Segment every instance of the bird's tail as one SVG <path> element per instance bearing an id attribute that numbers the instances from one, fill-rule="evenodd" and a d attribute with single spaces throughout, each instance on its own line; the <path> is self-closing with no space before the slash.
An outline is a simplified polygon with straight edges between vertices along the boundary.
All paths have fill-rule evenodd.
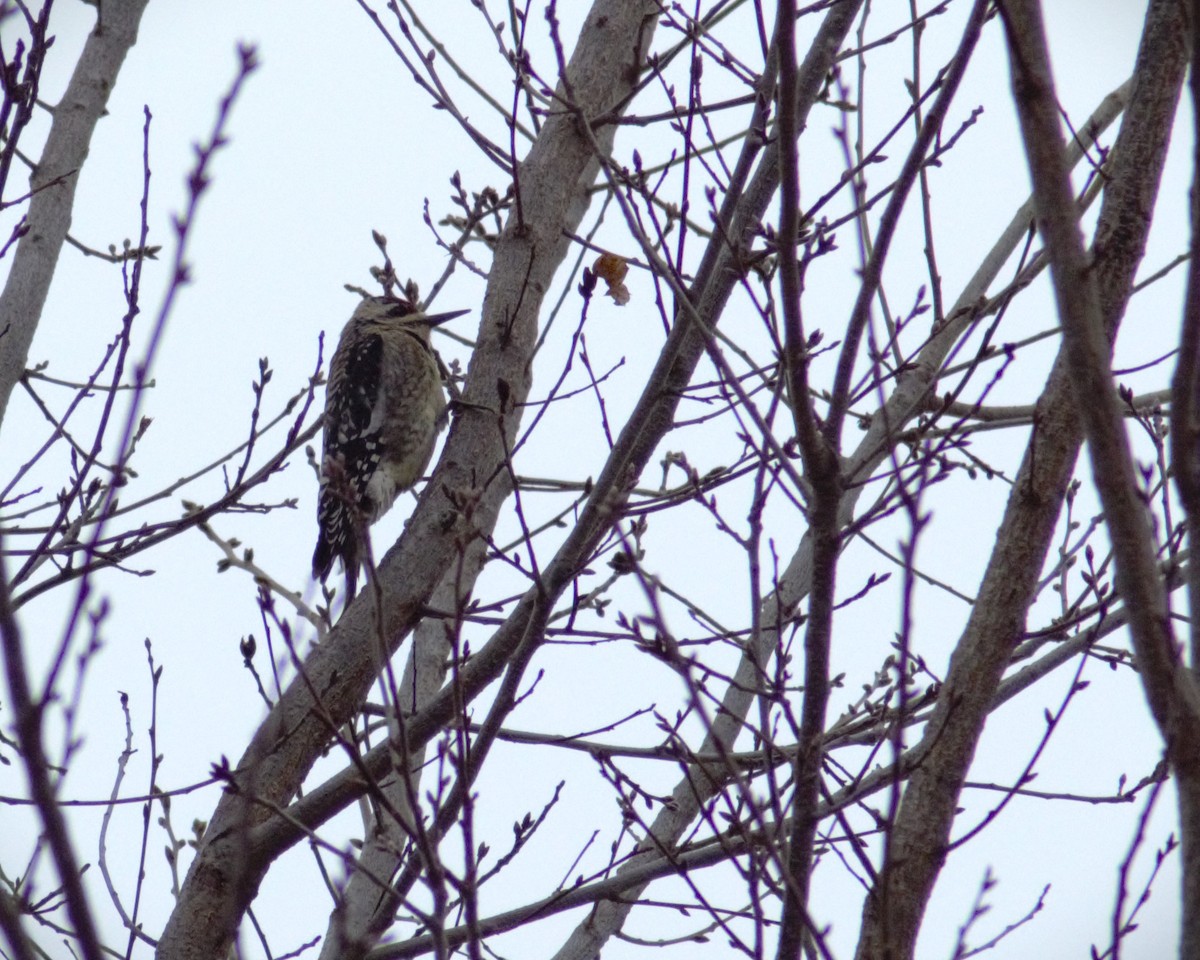
<path id="1" fill-rule="evenodd" d="M 348 604 L 356 594 L 356 584 L 358 569 L 358 550 L 345 544 L 338 545 L 329 539 L 322 530 L 319 534 L 312 560 L 313 578 L 324 583 L 332 569 L 334 559 L 340 557 L 345 571 L 346 586 L 344 598 L 344 603 Z"/>
<path id="2" fill-rule="evenodd" d="M 312 559 L 312 568 L 314 579 L 324 582 L 330 573 L 335 556 L 334 547 L 323 531 L 319 533 L 317 544 Z"/>

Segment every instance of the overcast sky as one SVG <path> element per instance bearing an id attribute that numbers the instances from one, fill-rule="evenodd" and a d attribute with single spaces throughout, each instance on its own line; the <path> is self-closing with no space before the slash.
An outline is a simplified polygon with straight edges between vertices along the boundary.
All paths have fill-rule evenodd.
<path id="1" fill-rule="evenodd" d="M 237 42 L 255 43 L 262 63 L 233 110 L 231 145 L 216 158 L 189 255 L 194 282 L 182 291 L 152 373 L 160 385 L 146 403 L 154 423 L 139 451 L 137 491 L 151 491 L 235 445 L 245 434 L 258 358 L 269 356 L 275 375 L 267 405 L 276 408 L 313 373 L 321 331 L 327 356 L 356 299 L 342 284 L 371 285 L 367 267 L 379 261 L 370 230 L 386 233 L 399 270 L 428 288 L 446 263 L 422 217 L 427 198 L 435 221 L 447 211 L 448 177 L 459 169 L 468 188 L 504 187 L 446 114 L 435 111 L 355 3 L 153 2 L 97 134 L 80 185 L 71 235 L 99 249 L 138 236 L 144 106 L 150 110 L 150 242 L 166 246 L 143 280 L 144 333 L 166 288 L 173 238 L 168 219 L 181 209 L 193 143 L 209 134 L 218 102 L 235 74 Z M 129 590 L 127 576 L 98 578 L 114 600 L 82 701 L 86 750 L 66 781 L 66 796 L 105 797 L 125 734 L 116 691 L 128 691 L 139 737 L 149 722 L 149 685 L 143 643 L 148 637 L 164 670 L 158 748 L 167 758 L 161 781 L 171 787 L 199 781 L 222 754 L 234 761 L 264 713 L 251 679 L 241 667 L 240 637 L 262 631 L 244 574 L 216 575 L 217 550 L 196 533 L 145 559 L 156 571 L 153 589 Z M 1031 908 L 1045 882 L 1054 883 L 1045 914 L 1000 946 L 996 957 L 1084 956 L 1087 943 L 1106 943 L 1116 863 L 1133 836 L 1130 809 L 1017 799 L 1002 831 L 989 831 L 952 860 L 935 895 L 923 956 L 946 957 L 987 867 L 1002 883 L 992 899 L 997 930 Z M 1011 109 L 991 92 L 1009 81 L 999 30 L 989 28 L 954 115 L 985 99 L 989 109 L 938 178 L 939 200 L 961 216 L 961 242 L 940 252 L 947 290 L 955 294 L 1029 188 L 1024 164 L 1013 148 Z M 1089 694 L 1080 697 L 1044 759 L 1040 790 L 1091 779 L 1091 793 L 1112 793 L 1120 770 L 1136 778 L 1152 769 L 1160 748 L 1129 672 L 1109 677 L 1093 666 Z M 1143 11 L 1133 0 L 1056 0 L 1046 4 L 1062 106 L 1073 121 L 1081 121 L 1131 69 Z M 87 372 L 117 328 L 125 305 L 118 268 L 66 248 L 29 361 L 73 380 Z M 315 481 L 300 459 L 262 498 L 300 497 L 298 509 L 214 526 L 253 545 L 258 561 L 287 583 L 305 584 L 314 534 Z M 1002 489 L 983 511 L 972 493 L 936 505 L 944 524 L 923 547 L 922 558 L 966 592 L 973 592 L 997 522 Z M 328 902 L 301 847 L 266 882 L 258 915 L 289 948 L 323 929 Z M 549 686 L 514 718 L 519 726 L 553 730 L 560 715 L 572 730 L 601 725 L 656 696 L 623 674 L 627 699 L 594 698 L 595 676 Z M 480 789 L 496 798 L 488 815 L 502 825 L 542 806 L 558 779 L 591 774 L 587 757 L 493 770 Z M 656 352 L 637 349 L 654 319 L 648 283 L 635 276 L 632 306 L 596 305 L 609 336 L 595 345 L 598 369 L 625 358 L 631 385 Z M 427 4 L 432 24 L 459 57 L 507 97 L 508 77 L 470 3 Z M 1028 728 L 1032 709 L 1003 709 L 993 717 L 972 780 L 1005 782 L 1020 770 L 1042 730 Z M 1161 213 L 1142 274 L 1166 264 L 1186 243 L 1188 119 L 1177 130 Z M 1117 366 L 1150 360 L 1177 330 L 1178 287 L 1165 284 L 1161 309 L 1140 300 L 1121 338 Z M 1142 931 L 1124 945 L 1125 960 L 1166 956 L 1173 951 L 1178 877 L 1171 859 L 1142 918 Z M 41 99 L 56 102 L 94 15 L 94 8 L 59 0 Z M 860 896 L 831 870 L 814 892 L 814 909 L 831 923 L 838 957 L 851 955 Z M 596 437 L 567 417 L 549 423 L 520 468 L 527 475 L 557 476 L 576 436 Z M 16 400 L 1 439 L 8 465 L 45 436 L 26 400 Z M 61 630 L 63 601 L 48 596 L 21 611 L 30 648 Z M 459 270 L 438 301 L 438 309 L 478 308 L 483 282 Z M 655 528 L 661 549 L 670 550 L 673 538 L 717 536 L 694 516 Z M 857 279 L 848 270 L 844 285 L 822 285 L 808 310 L 843 310 Z M 113 826 L 110 847 L 135 851 L 141 820 L 130 806 Z M 174 804 L 177 831 L 212 810 L 212 789 Z M 160 923 L 171 906 L 156 853 L 147 924 Z M 1175 812 L 1168 791 L 1148 831 L 1148 850 L 1163 843 Z M 831 137 L 805 140 L 805 169 L 837 160 Z M 572 860 L 555 850 L 553 823 L 537 848 L 550 875 Z M 697 569 L 685 586 L 718 595 L 726 588 L 720 571 Z M 948 603 L 936 629 L 951 645 L 967 610 Z M 577 919 L 571 914 L 538 927 L 546 953 Z M 952 42 L 961 23 L 962 10 L 930 28 L 929 44 Z M 995 403 L 1029 398 L 1028 381 L 1000 383 Z M 131 771 L 131 793 L 145 784 L 148 747 L 143 739 Z M 838 636 L 870 631 L 870 614 L 849 611 Z M 412 502 L 405 499 L 374 536 L 396 536 Z M 0 831 L 0 862 L 28 846 L 14 831 Z M 575 796 L 570 803 L 596 802 L 596 823 L 612 823 L 611 799 Z M 1065 676 L 1036 693 L 1052 710 L 1070 678 Z M 862 665 L 849 643 L 837 649 L 835 671 Z M 99 813 L 79 815 L 77 835 L 91 842 Z M 572 36 L 579 3 L 560 5 L 563 33 Z M 16 768 L 0 769 L 0 793 L 15 793 Z M 442 339 L 442 355 L 466 363 L 466 348 Z M 212 479 L 187 495 L 203 501 L 220 491 Z M 613 942 L 605 957 L 632 956 L 639 948 Z M 994 798 L 967 794 L 973 809 L 986 810 Z M 700 449 L 702 472 L 724 454 Z M 162 504 L 160 516 L 178 515 L 178 496 Z M 477 314 L 451 326 L 470 337 Z M 1028 318 L 1029 330 L 1044 328 L 1048 314 Z M 500 129 L 481 106 L 473 119 Z M 621 423 L 620 389 L 609 415 Z M 910 57 L 907 44 L 880 56 Z M 876 98 L 904 96 L 880 84 Z M 829 111 L 813 123 L 833 126 Z"/>

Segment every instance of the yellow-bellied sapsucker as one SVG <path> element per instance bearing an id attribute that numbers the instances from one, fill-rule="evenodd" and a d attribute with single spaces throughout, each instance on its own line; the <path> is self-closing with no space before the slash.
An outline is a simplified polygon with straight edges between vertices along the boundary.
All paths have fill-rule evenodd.
<path id="1" fill-rule="evenodd" d="M 438 365 L 429 339 L 432 327 L 469 311 L 425 315 L 410 301 L 392 297 L 367 297 L 360 303 L 344 329 L 331 362 L 326 397 L 318 511 L 319 538 L 313 557 L 313 575 L 324 582 L 336 557 L 342 560 L 346 576 L 346 600 L 353 596 L 367 528 L 389 509 L 398 493 L 415 485 L 428 465 L 438 431 L 444 423 L 445 402 Z"/>

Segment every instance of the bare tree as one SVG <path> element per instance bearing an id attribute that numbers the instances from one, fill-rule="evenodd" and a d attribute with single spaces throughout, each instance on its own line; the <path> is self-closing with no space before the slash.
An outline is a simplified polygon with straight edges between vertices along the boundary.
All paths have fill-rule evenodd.
<path id="1" fill-rule="evenodd" d="M 426 224 L 448 265 L 429 293 L 472 277 L 487 283 L 467 361 L 442 364 L 452 404 L 449 431 L 399 538 L 372 540 L 365 587 L 351 601 L 259 564 L 250 546 L 266 521 L 314 499 L 312 440 L 320 428 L 322 362 L 279 404 L 270 399 L 271 364 L 259 360 L 249 431 L 227 437 L 227 453 L 162 488 L 143 483 L 135 466 L 155 401 L 148 373 L 189 270 L 192 237 L 229 131 L 259 58 L 247 45 L 187 176 L 187 204 L 160 245 L 143 196 L 139 240 L 98 252 L 69 234 L 77 180 L 147 3 L 106 0 L 58 105 L 38 97 L 53 5 L 1 4 L 0 211 L 7 279 L 0 295 L 0 417 L 5 425 L 0 616 L 10 718 L 0 748 L 27 776 L 6 800 L 36 812 L 39 835 L 27 862 L 0 862 L 0 925 L 13 958 L 39 957 L 51 932 L 88 960 L 154 951 L 167 960 L 220 957 L 232 949 L 340 958 L 549 953 L 565 959 L 670 947 L 790 957 L 910 958 L 933 925 L 963 958 L 1002 942 L 1043 910 L 1046 895 L 991 930 L 983 923 L 994 883 L 985 877 L 966 919 L 933 915 L 930 900 L 960 850 L 1038 815 L 1017 804 L 1120 805 L 1129 815 L 1094 956 L 1120 957 L 1165 862 L 1181 874 L 1180 956 L 1200 959 L 1200 645 L 1173 595 L 1196 596 L 1189 544 L 1200 508 L 1200 281 L 1166 303 L 1184 319 L 1179 337 L 1131 372 L 1113 361 L 1121 321 L 1179 278 L 1192 249 L 1140 279 L 1197 19 L 1176 0 L 1148 0 L 1134 72 L 1080 117 L 1062 107 L 1037 0 L 944 0 L 878 12 L 860 1 L 673 5 L 596 0 L 573 32 L 573 9 L 477 5 L 434 16 L 405 1 L 361 9 L 414 88 L 475 155 Z M 78 684 L 98 650 L 107 603 L 133 603 L 158 589 L 141 565 L 193 530 L 218 548 L 218 571 L 244 572 L 265 640 L 241 639 L 246 670 L 268 710 L 238 759 L 214 758 L 208 782 L 170 789 L 160 781 L 156 698 L 147 791 L 120 795 L 135 742 L 126 701 L 126 743 L 99 835 L 101 883 L 87 883 L 65 775 L 79 753 Z M 121 271 L 127 311 L 103 358 L 71 381 L 29 363 L 63 246 L 69 254 L 106 256 Z M 1098 664 L 1121 680 L 1111 711 L 1159 732 L 1164 749 L 1100 796 L 1045 758 Z M 944 279 L 988 221 L 938 199 L 946 177 L 977 181 L 959 155 L 1007 99 L 1021 132 L 990 149 L 1034 185 L 957 287 Z M 285 854 L 306 843 L 328 894 L 328 915 L 271 932 L 255 916 L 265 882 L 288 887 Z M 1017 712 L 1031 744 L 1012 783 L 973 778 L 999 708 Z M 560 782 L 508 828 L 488 801 L 535 766 Z M 43 597 L 66 618 L 45 665 L 30 658 L 26 605 Z M 1174 800 L 1173 826 L 1147 878 L 1133 870 L 1154 811 Z M 132 803 L 145 818 L 137 857 L 113 857 L 104 838 Z M 172 795 L 200 788 L 211 813 L 184 840 L 172 823 Z M 1011 87 L 970 87 L 986 43 L 1007 49 Z M 420 295 L 377 232 L 379 289 Z M 458 48 L 453 16 L 484 23 L 495 62 Z M 171 281 L 140 339 L 144 275 L 153 263 Z M 605 720 L 588 731 L 567 705 L 592 687 Z M 49 131 L 35 161 L 21 140 L 44 108 Z M 142 902 L 156 885 L 172 892 L 160 915 Z M 581 784 L 612 816 L 562 794 Z M 969 533 L 947 520 L 977 502 Z M 157 833 L 166 838 L 165 866 L 147 857 Z M 853 921 L 825 890 L 851 891 Z M 155 698 L 164 667 L 146 643 Z M 136 875 L 132 905 L 114 876 Z M 144 192 L 152 178 L 145 111 Z M 980 565 L 957 559 L 969 537 Z M 1058 787 L 1032 787 L 1047 768 Z M 180 497 L 181 516 L 155 512 Z"/>

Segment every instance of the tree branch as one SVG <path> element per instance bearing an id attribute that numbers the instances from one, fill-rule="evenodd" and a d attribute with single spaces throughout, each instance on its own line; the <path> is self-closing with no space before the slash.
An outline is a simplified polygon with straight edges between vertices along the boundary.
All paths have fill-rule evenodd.
<path id="1" fill-rule="evenodd" d="M 47 140 L 31 182 L 33 191 L 27 216 L 27 230 L 17 244 L 9 277 L 0 296 L 0 423 L 3 423 L 10 394 L 24 373 L 30 347 L 70 224 L 78 178 L 76 174 L 86 159 L 96 124 L 103 113 L 127 53 L 136 41 L 139 24 L 148 0 L 106 0 L 103 9 L 103 29 L 95 29 L 89 36 L 69 84 L 54 114 Z"/>

